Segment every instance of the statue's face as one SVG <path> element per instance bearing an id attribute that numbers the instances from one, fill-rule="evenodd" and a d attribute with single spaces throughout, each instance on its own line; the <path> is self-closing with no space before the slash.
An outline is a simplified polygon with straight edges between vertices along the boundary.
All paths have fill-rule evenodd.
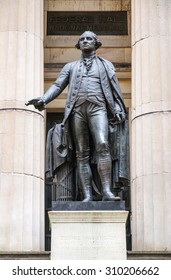
<path id="1" fill-rule="evenodd" d="M 90 52 L 96 49 L 95 47 L 95 43 L 96 43 L 92 33 L 90 32 L 84 32 L 80 37 L 79 41 L 80 49 L 81 50 L 84 52 Z"/>

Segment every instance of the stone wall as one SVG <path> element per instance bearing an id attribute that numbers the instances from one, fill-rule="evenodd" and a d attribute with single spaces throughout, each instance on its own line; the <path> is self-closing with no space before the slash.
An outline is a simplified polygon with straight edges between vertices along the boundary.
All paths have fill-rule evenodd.
<path id="1" fill-rule="evenodd" d="M 47 36 L 47 11 L 73 11 L 77 12 L 92 11 L 102 12 L 107 11 L 127 11 L 128 19 L 128 35 L 120 36 L 99 36 L 103 46 L 97 50 L 97 54 L 113 62 L 117 70 L 117 74 L 124 96 L 125 102 L 127 107 L 130 107 L 131 91 L 131 18 L 130 12 L 131 8 L 131 0 L 97 0 L 91 1 L 87 0 L 83 1 L 79 0 L 45 0 L 44 11 L 44 51 L 45 73 L 45 89 L 47 89 L 54 80 L 65 63 L 79 59 L 81 52 L 75 48 L 75 44 L 77 43 L 79 36 L 74 35 L 68 36 Z M 65 105 L 66 91 L 48 106 L 48 111 L 63 111 Z"/>

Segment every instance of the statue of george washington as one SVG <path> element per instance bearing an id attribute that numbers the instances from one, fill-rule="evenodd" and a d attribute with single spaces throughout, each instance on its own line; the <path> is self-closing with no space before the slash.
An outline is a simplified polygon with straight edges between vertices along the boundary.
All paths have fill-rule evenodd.
<path id="1" fill-rule="evenodd" d="M 68 92 L 64 117 L 63 122 L 54 126 L 49 132 L 47 140 L 47 157 L 46 169 L 47 176 L 57 176 L 57 184 L 59 188 L 67 189 L 70 193 L 67 200 L 79 200 L 78 195 L 80 188 L 82 193 L 81 200 L 85 202 L 94 200 L 113 201 L 121 199 L 114 194 L 116 189 L 118 190 L 128 182 L 129 178 L 128 126 L 127 112 L 125 107 L 113 64 L 105 59 L 100 57 L 96 54 L 96 50 L 102 45 L 96 34 L 90 31 L 85 31 L 79 38 L 76 48 L 81 50 L 82 54 L 81 58 L 77 61 L 72 62 L 65 65 L 56 80 L 45 93 L 42 97 L 33 99 L 27 102 L 26 105 L 34 105 L 37 110 L 43 110 L 47 104 L 60 95 L 63 90 L 68 86 Z M 72 186 L 70 190 L 67 184 Z"/>

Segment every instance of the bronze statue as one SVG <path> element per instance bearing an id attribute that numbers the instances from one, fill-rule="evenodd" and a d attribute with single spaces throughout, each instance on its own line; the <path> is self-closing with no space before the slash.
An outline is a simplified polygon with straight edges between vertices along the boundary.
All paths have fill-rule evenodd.
<path id="1" fill-rule="evenodd" d="M 36 109 L 41 110 L 45 109 L 45 106 L 54 99 L 68 86 L 68 92 L 64 117 L 62 124 L 55 126 L 50 132 L 48 142 L 47 156 L 48 160 L 48 171 L 54 175 L 63 164 L 68 161 L 72 167 L 76 162 L 76 167 L 83 194 L 83 203 L 94 200 L 93 192 L 98 193 L 103 201 L 110 201 L 119 200 L 120 198 L 114 195 L 113 191 L 123 185 L 127 181 L 129 176 L 128 151 L 128 124 L 126 108 L 123 101 L 120 87 L 117 80 L 114 67 L 112 63 L 100 57 L 96 54 L 96 50 L 101 46 L 101 42 L 93 32 L 85 31 L 79 38 L 76 48 L 81 50 L 82 54 L 81 58 L 77 61 L 72 62 L 65 65 L 56 80 L 45 93 L 42 97 L 36 98 L 29 101 L 26 105 L 34 105 Z"/>

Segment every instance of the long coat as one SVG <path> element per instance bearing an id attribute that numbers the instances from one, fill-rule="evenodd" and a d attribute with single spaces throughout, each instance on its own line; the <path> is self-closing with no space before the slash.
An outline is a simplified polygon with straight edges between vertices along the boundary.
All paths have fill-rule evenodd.
<path id="1" fill-rule="evenodd" d="M 57 173 L 59 167 L 68 161 L 72 160 L 72 165 L 75 161 L 74 156 L 74 150 L 69 122 L 69 117 L 77 99 L 82 78 L 84 66 L 81 58 L 80 60 L 69 63 L 65 65 L 54 83 L 44 95 L 43 97 L 46 103 L 48 103 L 58 96 L 68 85 L 68 92 L 63 122 L 54 126 L 50 131 L 47 139 L 46 166 L 46 170 L 48 177 Z M 122 183 L 129 180 L 129 155 L 128 132 L 128 122 L 126 109 L 123 101 L 120 87 L 115 73 L 115 69 L 112 63 L 98 56 L 96 58 L 99 71 L 102 89 L 106 100 L 109 119 L 109 140 L 111 155 L 113 162 L 113 174 L 115 182 Z M 122 111 L 126 117 L 124 122 L 119 124 L 115 120 L 115 115 L 118 111 Z M 92 153 L 91 157 L 92 163 L 96 163 L 96 156 Z"/>
<path id="2" fill-rule="evenodd" d="M 64 66 L 58 77 L 52 86 L 46 92 L 43 97 L 46 103 L 48 103 L 60 95 L 63 90 L 68 86 L 68 91 L 66 103 L 65 112 L 64 123 L 72 111 L 72 110 L 77 99 L 82 78 L 84 66 L 82 59 L 69 63 Z M 108 107 L 114 118 L 116 111 L 120 110 L 126 112 L 125 106 L 122 99 L 122 95 L 120 87 L 115 74 L 115 69 L 112 63 L 98 56 L 97 56 L 96 60 L 98 65 L 100 75 L 101 83 L 102 88 L 105 96 Z"/>

